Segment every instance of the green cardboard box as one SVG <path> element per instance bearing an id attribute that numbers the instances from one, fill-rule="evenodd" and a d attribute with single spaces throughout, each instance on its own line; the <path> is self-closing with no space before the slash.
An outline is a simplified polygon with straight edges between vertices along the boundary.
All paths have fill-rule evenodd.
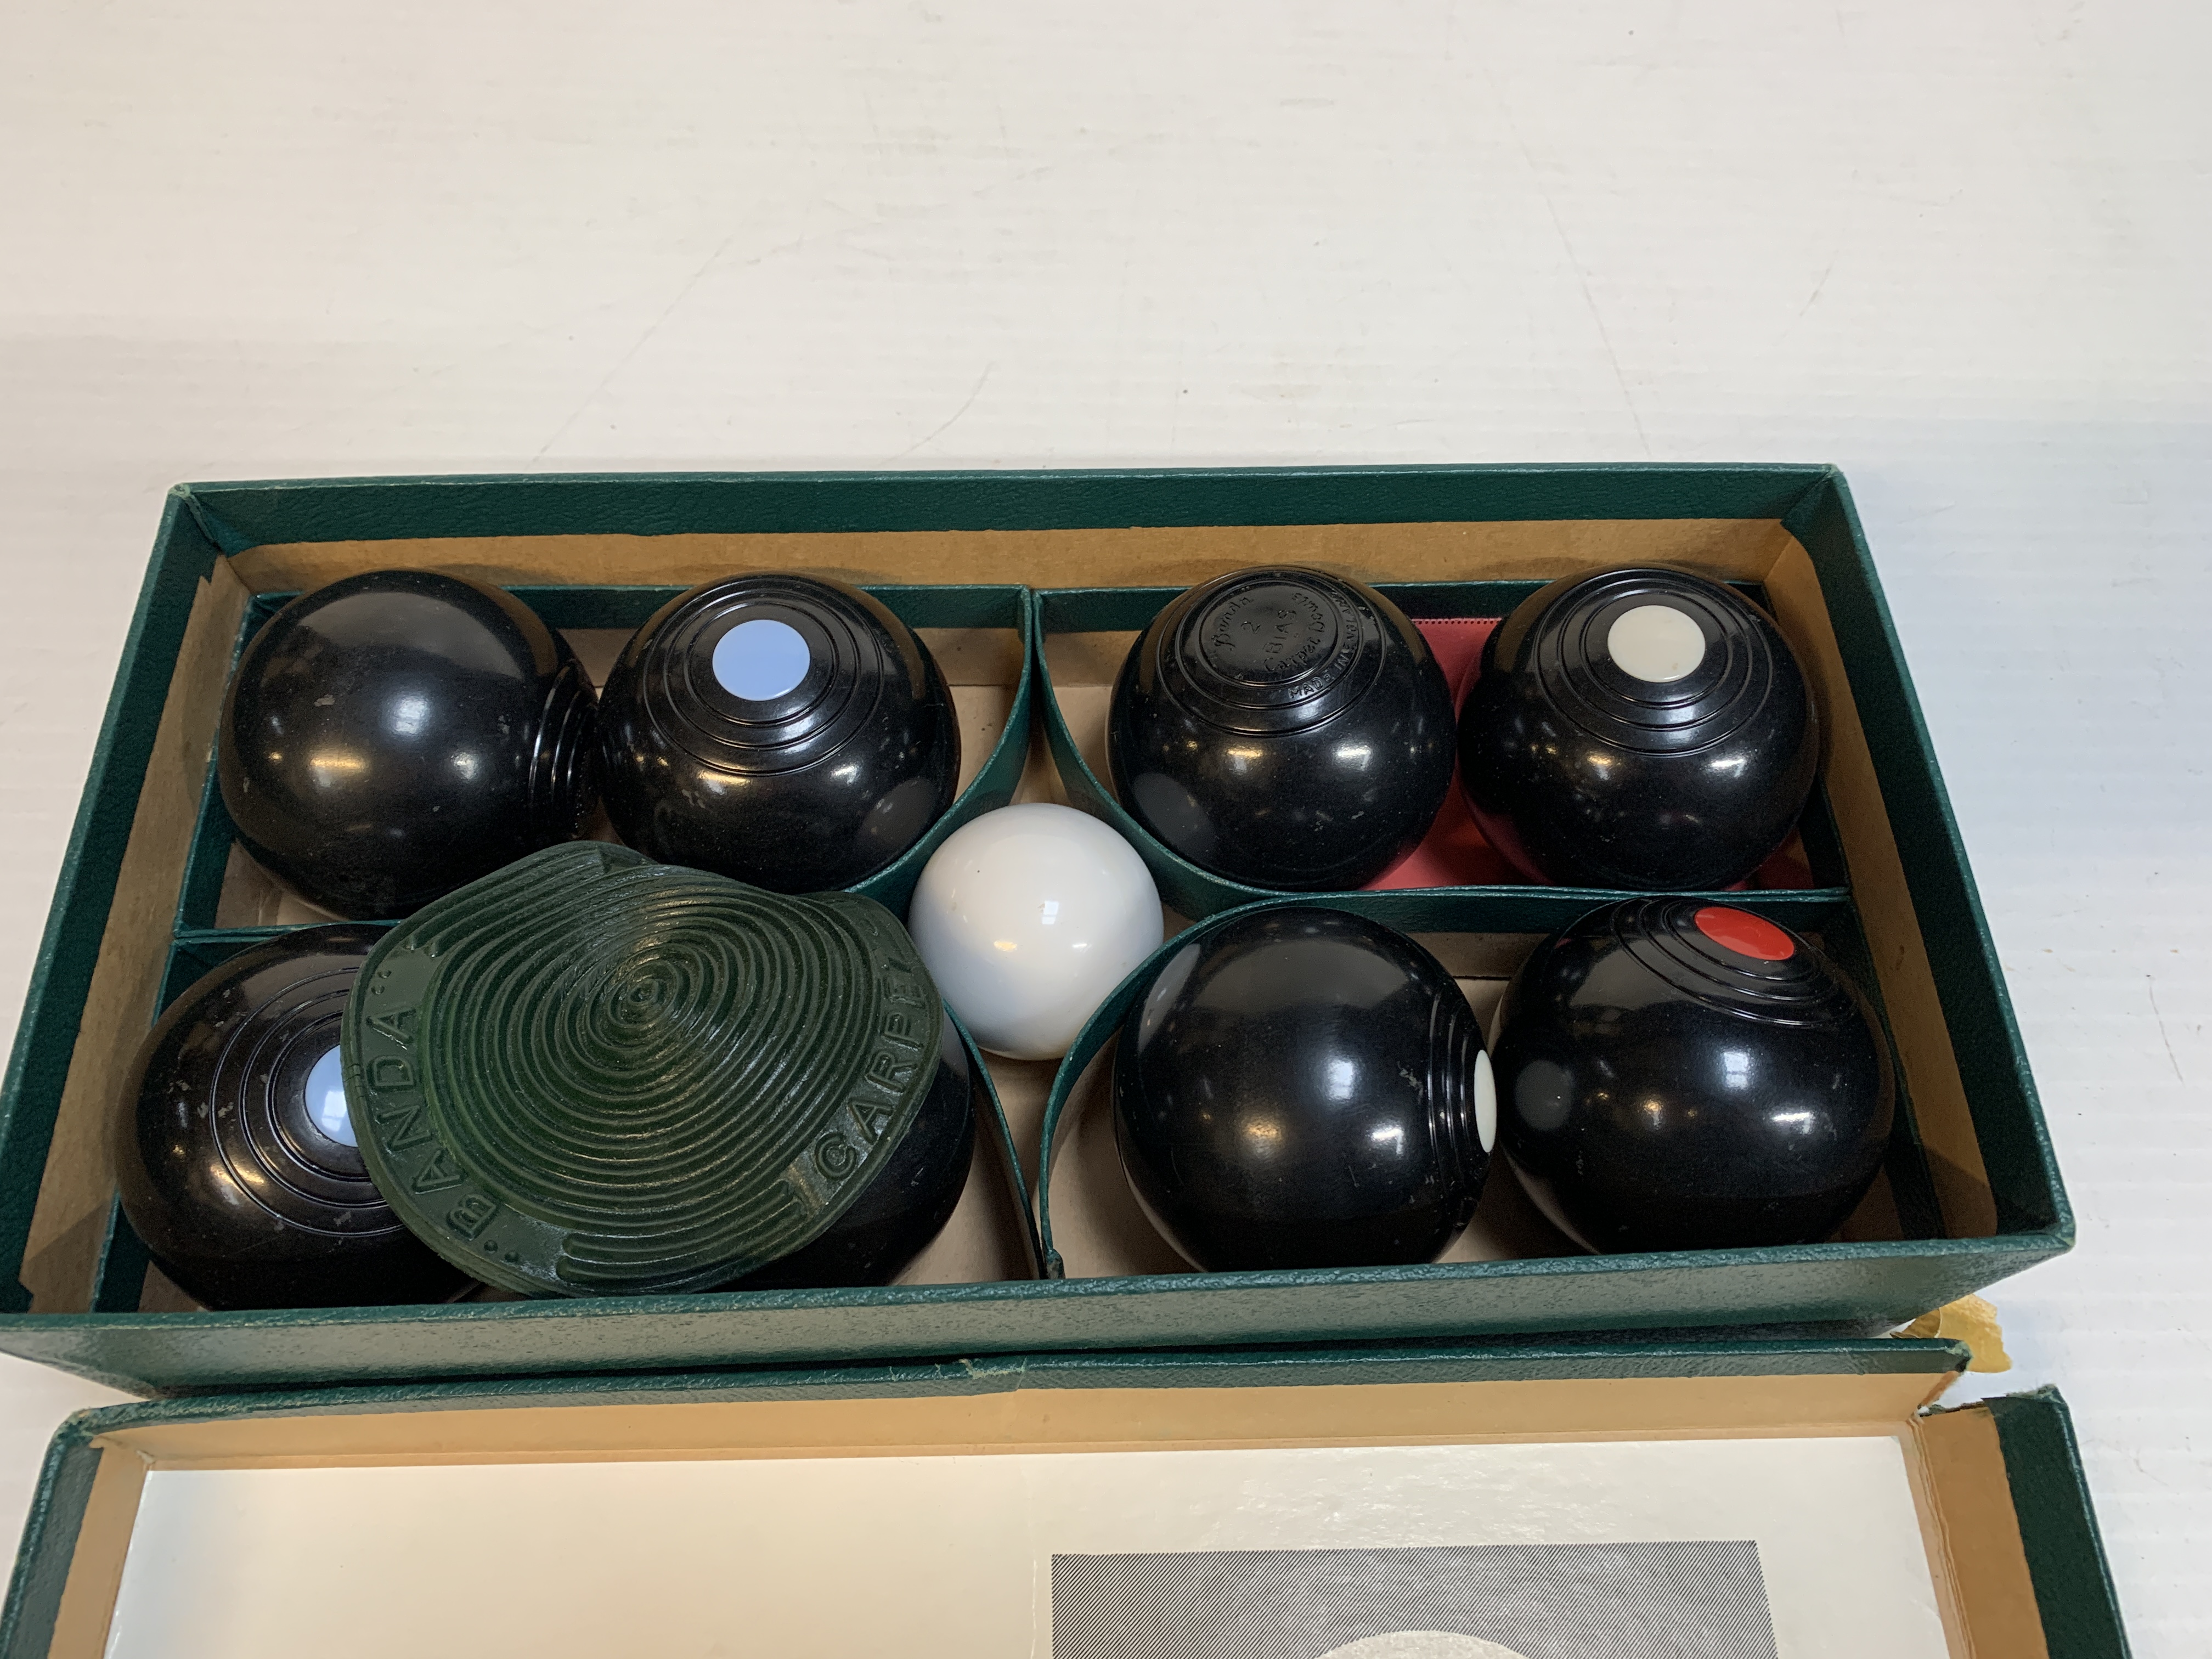
<path id="1" fill-rule="evenodd" d="M 1820 467 L 1560 467 L 1204 471 L 453 478 L 185 486 L 171 498 L 59 884 L 0 1112 L 0 1348 L 138 1390 L 161 1391 L 404 1378 L 654 1370 L 1085 1349 L 1178 1348 L 1728 1326 L 1885 1329 L 2069 1248 L 2072 1224 L 1959 841 L 1843 480 Z M 1054 793 L 1057 772 L 1041 743 L 1017 787 L 1030 666 L 1053 653 L 1015 589 L 1159 590 L 1264 560 L 1307 562 L 1472 600 L 1611 560 L 1676 559 L 1758 587 L 1815 672 L 1834 731 L 1821 820 L 1830 884 L 1762 897 L 1852 957 L 1873 981 L 1896 1040 L 1911 1108 L 1874 1209 L 1839 1242 L 1797 1248 L 1620 1257 L 1539 1256 L 1352 1272 L 1199 1275 L 1062 1260 L 1065 1279 L 1032 1280 L 1025 1226 L 1003 1180 L 939 1281 L 878 1289 L 255 1313 L 199 1312 L 164 1291 L 117 1221 L 103 1146 L 117 1077 L 184 964 L 308 917 L 231 848 L 210 787 L 210 750 L 224 677 L 246 631 L 272 599 L 362 568 L 426 563 L 486 577 L 523 593 L 559 627 L 617 630 L 678 586 L 747 568 L 812 568 L 891 591 L 917 623 L 957 630 L 970 690 L 996 696 L 1000 736 L 963 808 Z M 1488 979 L 1589 896 L 1521 887 L 1376 896 L 1380 913 L 1443 945 L 1465 978 Z M 1035 1171 L 1048 1097 L 1066 1104 L 1089 1055 L 1064 1068 L 991 1062 L 1024 1167 Z M 880 896 L 901 903 L 919 858 L 886 876 Z"/>
<path id="2" fill-rule="evenodd" d="M 151 1402 L 82 1413 L 57 1433 L 37 1490 L 0 1632 L 0 1659 L 94 1659 L 104 1653 L 393 1652 L 430 1638 L 461 1650 L 896 1651 L 917 1654 L 1775 1652 L 1806 1650 L 2002 1655 L 2007 1659 L 2122 1659 L 2127 1650 L 2063 1402 L 2047 1393 L 1936 1409 L 1966 1355 L 1942 1342 L 1866 1340 L 1440 1351 L 1030 1357 L 936 1365 L 371 1387 Z M 1681 1479 L 1691 1462 L 1759 1495 L 1710 1533 L 1714 1483 Z M 1122 1506 L 1051 1500 L 1066 1485 L 1124 1497 Z M 1103 1534 L 1124 1553 L 1081 1553 Z"/>

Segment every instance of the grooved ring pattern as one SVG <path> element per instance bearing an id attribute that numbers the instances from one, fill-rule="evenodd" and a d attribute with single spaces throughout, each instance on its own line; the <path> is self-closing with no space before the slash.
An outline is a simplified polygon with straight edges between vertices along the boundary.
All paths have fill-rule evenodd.
<path id="1" fill-rule="evenodd" d="M 942 1006 L 909 940 L 886 910 L 854 896 L 784 896 L 592 842 L 550 848 L 432 905 L 392 932 L 367 964 L 346 1016 L 345 1060 L 366 1158 L 393 1208 L 436 1250 L 483 1279 L 528 1294 L 680 1291 L 720 1285 L 805 1245 L 842 1214 L 911 1122 L 933 1075 Z"/>

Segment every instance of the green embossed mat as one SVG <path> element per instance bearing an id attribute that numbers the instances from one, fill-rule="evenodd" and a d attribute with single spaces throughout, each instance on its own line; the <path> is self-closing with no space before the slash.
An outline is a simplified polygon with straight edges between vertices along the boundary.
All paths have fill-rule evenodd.
<path id="1" fill-rule="evenodd" d="M 581 842 L 548 848 L 425 908 L 381 940 L 358 978 L 343 1030 L 346 1082 L 372 1176 L 409 1227 L 454 1264 L 497 1286 L 536 1296 L 714 1290 L 811 1242 L 847 1209 L 909 1127 L 934 1075 L 942 1005 L 908 938 L 886 909 L 857 895 L 780 896 L 601 842 Z"/>

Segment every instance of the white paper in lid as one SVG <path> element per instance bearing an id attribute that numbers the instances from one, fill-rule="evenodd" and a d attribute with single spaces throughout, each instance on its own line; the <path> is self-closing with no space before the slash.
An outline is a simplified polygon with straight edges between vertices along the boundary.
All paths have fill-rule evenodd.
<path id="1" fill-rule="evenodd" d="M 1711 1659 L 1947 1659 L 1931 1559 L 1896 1438 L 1871 1432 L 1806 1437 L 980 1455 L 732 1457 L 456 1466 L 154 1471 L 148 1478 L 107 1652 L 116 1659 L 296 1659 L 307 1631 L 319 1659 L 384 1659 L 404 1652 L 522 1653 L 545 1659 L 622 1652 L 896 1654 L 906 1659 L 1502 1659 L 1696 1653 Z"/>

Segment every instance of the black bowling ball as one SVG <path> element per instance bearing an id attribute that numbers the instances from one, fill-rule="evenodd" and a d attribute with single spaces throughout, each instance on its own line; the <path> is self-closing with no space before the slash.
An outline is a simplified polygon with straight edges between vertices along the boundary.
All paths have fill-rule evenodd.
<path id="1" fill-rule="evenodd" d="M 1724 890 L 1750 875 L 1789 836 L 1816 781 L 1820 729 L 1804 675 L 1787 641 L 1763 611 L 1722 583 L 1667 568 L 1626 568 L 1556 581 L 1525 600 L 1490 636 L 1459 719 L 1461 783 L 1479 827 L 1504 855 L 1534 879 L 1561 884 L 1662 891 Z"/>
<path id="2" fill-rule="evenodd" d="M 849 887 L 884 869 L 915 844 L 956 798 L 962 753 L 957 714 L 941 671 L 917 634 L 875 599 L 844 584 L 799 574 L 745 575 L 696 587 L 665 605 L 634 635 L 610 676 L 603 694 L 604 788 L 610 817 L 623 841 L 658 860 L 716 872 L 775 891 L 806 892 Z"/>
<path id="3" fill-rule="evenodd" d="M 398 917 L 514 860 L 579 834 L 593 798 L 594 697 L 568 645 L 512 595 L 471 580 L 423 571 L 393 570 L 348 577 L 292 600 L 261 629 L 242 653 L 223 707 L 219 763 L 220 791 L 240 841 L 259 862 L 313 902 L 349 918 Z"/>
<path id="4" fill-rule="evenodd" d="M 1188 1261 L 1210 1270 L 1417 1264 L 1434 1260 L 1471 1219 L 1489 1166 L 1496 1112 L 1479 1027 L 1453 977 L 1423 947 L 1385 925 L 1341 911 L 1299 905 L 1246 914 L 1200 933 L 1166 959 L 1123 1021 L 1113 1068 L 1117 1142 L 1132 1188 L 1161 1231 Z"/>
<path id="5" fill-rule="evenodd" d="M 1445 797 L 1452 771 L 1452 708 L 1447 681 L 1419 631 L 1395 605 L 1369 586 L 1309 568 L 1275 568 L 1243 570 L 1190 589 L 1169 604 L 1134 643 L 1119 673 L 1109 711 L 1109 763 L 1121 801 L 1153 836 L 1188 860 L 1218 875 L 1257 888 L 1302 891 L 1358 889 L 1418 846 Z"/>
<path id="6" fill-rule="evenodd" d="M 726 1286 L 733 1291 L 882 1285 L 890 1282 L 940 1233 L 959 1201 L 969 1172 L 975 1131 L 972 1070 L 967 1052 L 949 1018 L 942 1021 L 939 1072 L 906 1134 L 849 1208 L 811 1243 Z"/>
<path id="7" fill-rule="evenodd" d="M 384 1202 L 368 1176 L 347 1107 L 339 1062 L 339 1020 L 362 961 L 381 934 L 377 928 L 337 924 L 299 930 L 246 951 L 198 980 L 171 1005 L 141 1045 L 113 1121 L 112 1146 L 123 1211 L 162 1271 L 183 1290 L 211 1309 L 243 1309 L 387 1304 L 447 1300 L 470 1281 L 421 1243 Z"/>
<path id="8" fill-rule="evenodd" d="M 1844 1223 L 1878 1173 L 1891 1131 L 1896 1095 L 1888 1045 L 1863 994 L 1802 936 L 1743 910 L 1675 899 L 1635 899 L 1595 912 L 1541 945 L 1510 982 L 1499 1017 L 1494 1052 L 1502 1146 L 1537 1205 L 1585 1248 L 1607 1252 L 1779 1245 L 1820 1241 Z"/>

